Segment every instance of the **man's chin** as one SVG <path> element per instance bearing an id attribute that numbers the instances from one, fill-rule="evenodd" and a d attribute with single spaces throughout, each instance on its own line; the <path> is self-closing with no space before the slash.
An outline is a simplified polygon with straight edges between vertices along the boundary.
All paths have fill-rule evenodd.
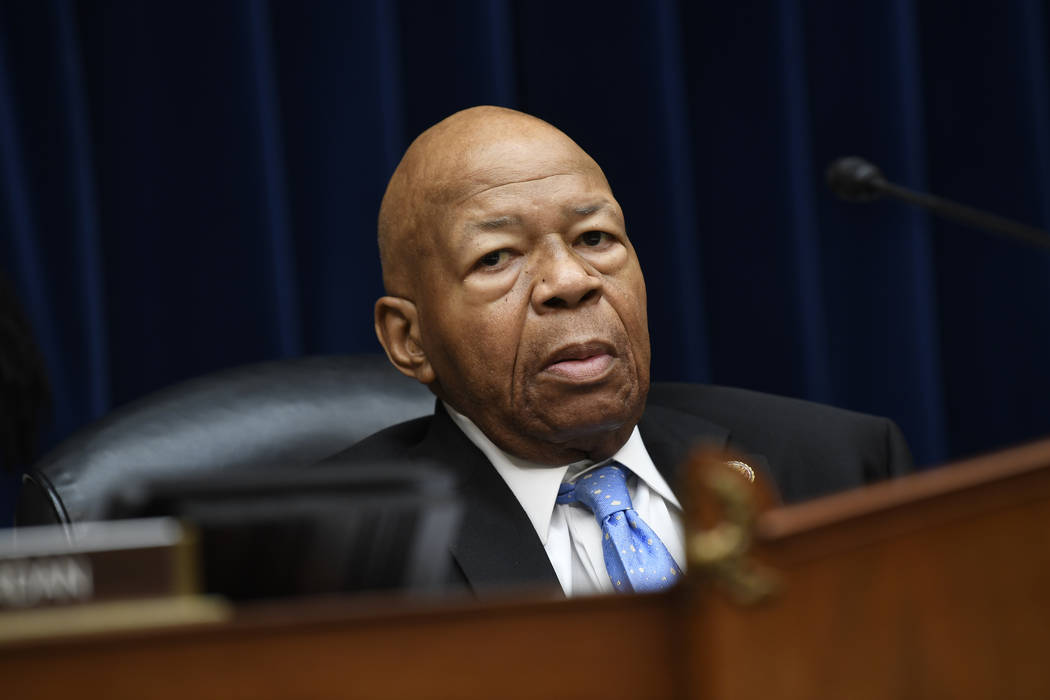
<path id="1" fill-rule="evenodd" d="M 634 428 L 634 422 L 627 421 L 614 425 L 588 426 L 575 429 L 569 428 L 551 437 L 551 446 L 556 446 L 563 456 L 558 462 L 565 463 L 583 459 L 602 460 L 612 456 L 627 442 Z"/>
<path id="2" fill-rule="evenodd" d="M 638 418 L 625 412 L 622 402 L 616 415 L 558 411 L 552 414 L 536 415 L 517 414 L 511 423 L 490 420 L 478 424 L 493 442 L 508 453 L 542 464 L 559 465 L 586 459 L 603 459 L 612 455 L 628 440 Z"/>
<path id="3" fill-rule="evenodd" d="M 504 404 L 499 412 L 478 409 L 473 420 L 501 448 L 520 457 L 547 464 L 564 464 L 584 459 L 603 459 L 610 456 L 626 442 L 642 414 L 648 386 L 632 377 L 626 381 L 601 383 L 584 389 L 545 382 L 532 385 L 528 391 L 518 393 L 520 400 L 511 405 Z"/>
<path id="4" fill-rule="evenodd" d="M 639 418 L 645 402 L 647 387 L 643 387 L 636 377 L 621 373 L 591 384 L 567 382 L 544 382 L 534 387 L 534 391 L 526 394 L 534 412 L 544 418 L 543 422 L 553 429 L 589 432 L 608 429 Z"/>
<path id="5" fill-rule="evenodd" d="M 630 401 L 617 397 L 588 397 L 588 400 L 569 400 L 546 412 L 541 421 L 546 428 L 548 439 L 551 443 L 589 452 L 591 446 L 617 440 L 617 435 L 629 436 L 640 417 L 645 399 Z"/>

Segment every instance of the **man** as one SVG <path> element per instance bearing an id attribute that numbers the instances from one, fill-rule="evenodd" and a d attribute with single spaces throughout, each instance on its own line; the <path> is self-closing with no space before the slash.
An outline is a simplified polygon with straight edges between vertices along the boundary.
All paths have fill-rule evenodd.
<path id="1" fill-rule="evenodd" d="M 417 137 L 392 176 L 379 213 L 379 243 L 386 294 L 375 305 L 375 329 L 390 360 L 400 371 L 427 385 L 438 398 L 435 415 L 384 430 L 334 458 L 336 462 L 423 458 L 437 461 L 459 476 L 465 513 L 453 550 L 456 579 L 479 593 L 510 585 L 553 586 L 570 595 L 617 590 L 655 590 L 672 583 L 684 559 L 680 505 L 671 487 L 675 469 L 692 446 L 701 441 L 762 453 L 783 494 L 793 499 L 905 471 L 911 460 L 897 428 L 887 420 L 740 390 L 669 384 L 649 393 L 650 356 L 644 279 L 620 209 L 599 166 L 562 132 L 535 117 L 496 107 L 476 107 L 454 114 Z M 607 490 L 619 474 L 626 479 L 627 492 Z"/>

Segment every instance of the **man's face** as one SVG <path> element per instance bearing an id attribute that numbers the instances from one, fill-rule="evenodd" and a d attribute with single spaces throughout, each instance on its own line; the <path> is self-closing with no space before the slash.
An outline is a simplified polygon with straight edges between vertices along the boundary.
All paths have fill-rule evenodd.
<path id="1" fill-rule="evenodd" d="M 649 343 L 644 282 L 636 254 L 626 234 L 622 213 L 599 169 L 589 157 L 565 139 L 539 139 L 533 142 L 495 143 L 467 157 L 465 175 L 434 225 L 430 260 L 422 261 L 416 297 L 423 349 L 436 374 L 436 393 L 474 421 L 497 445 L 514 454 L 547 463 L 562 463 L 586 456 L 606 457 L 622 444 L 641 415 L 649 384 Z"/>

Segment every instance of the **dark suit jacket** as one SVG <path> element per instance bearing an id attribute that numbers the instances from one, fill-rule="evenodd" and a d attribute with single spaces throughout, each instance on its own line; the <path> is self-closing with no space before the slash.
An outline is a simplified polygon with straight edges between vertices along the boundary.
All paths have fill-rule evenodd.
<path id="1" fill-rule="evenodd" d="M 898 428 L 890 420 L 807 402 L 738 389 L 688 384 L 653 384 L 639 430 L 654 463 L 673 487 L 677 468 L 695 444 L 710 444 L 760 456 L 786 502 L 794 501 L 904 473 L 911 467 L 911 456 Z M 435 415 L 403 423 L 379 432 L 327 460 L 325 464 L 367 464 L 382 460 L 421 461 L 437 464 L 449 470 L 459 481 L 463 512 L 459 533 L 450 547 L 455 564 L 449 586 L 468 586 L 478 595 L 525 586 L 560 593 L 560 586 L 545 552 L 525 512 L 482 452 L 464 435 L 438 401 Z"/>

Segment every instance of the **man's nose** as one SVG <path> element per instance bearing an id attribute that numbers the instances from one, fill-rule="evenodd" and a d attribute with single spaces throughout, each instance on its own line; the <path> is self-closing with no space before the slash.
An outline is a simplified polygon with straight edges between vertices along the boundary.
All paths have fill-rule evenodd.
<path id="1" fill-rule="evenodd" d="M 556 309 L 571 308 L 599 299 L 602 283 L 600 275 L 574 252 L 572 248 L 560 239 L 544 246 L 533 274 L 537 279 L 533 294 L 533 304 L 537 312 L 541 313 Z"/>

